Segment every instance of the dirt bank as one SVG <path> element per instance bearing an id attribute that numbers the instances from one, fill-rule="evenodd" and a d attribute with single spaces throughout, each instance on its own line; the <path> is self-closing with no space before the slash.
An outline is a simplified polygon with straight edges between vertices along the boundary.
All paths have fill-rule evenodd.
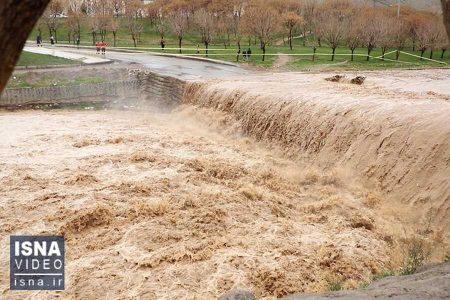
<path id="1" fill-rule="evenodd" d="M 437 225 L 437 231 L 441 230 L 446 238 L 450 238 L 450 125 L 450 70 L 429 70 L 423 71 L 366 72 L 368 78 L 363 86 L 356 86 L 349 83 L 338 83 L 328 82 L 323 79 L 335 74 L 270 74 L 210 82 L 191 83 L 184 97 L 184 103 L 215 109 L 224 113 L 225 121 L 240 129 L 246 134 L 270 145 L 278 145 L 288 154 L 294 157 L 313 162 L 322 168 L 350 168 L 356 177 L 366 179 L 366 184 L 386 195 L 392 209 L 399 211 L 404 223 L 419 231 L 427 231 L 431 224 Z M 346 73 L 348 79 L 357 74 Z"/>

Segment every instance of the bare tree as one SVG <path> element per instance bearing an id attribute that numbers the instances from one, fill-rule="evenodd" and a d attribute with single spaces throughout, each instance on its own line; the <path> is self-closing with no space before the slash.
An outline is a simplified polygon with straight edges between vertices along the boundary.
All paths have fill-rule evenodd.
<path id="1" fill-rule="evenodd" d="M 376 46 L 379 41 L 380 37 L 379 19 L 380 13 L 372 9 L 367 8 L 363 16 L 364 24 L 362 24 L 362 36 L 363 42 L 367 50 L 367 61 L 369 61 L 371 53 Z"/>
<path id="2" fill-rule="evenodd" d="M 406 43 L 408 40 L 408 36 L 411 30 L 408 23 L 402 19 L 396 18 L 393 22 L 392 32 L 391 30 L 393 44 L 392 45 L 396 50 L 396 60 L 399 60 L 400 52 L 401 51 L 405 48 Z"/>
<path id="3" fill-rule="evenodd" d="M 187 30 L 187 26 L 188 24 L 185 12 L 183 10 L 179 9 L 180 10 L 173 11 L 169 14 L 168 18 L 170 26 L 174 34 L 177 36 L 179 48 L 179 52 L 181 55 L 182 51 L 182 43 L 185 32 Z"/>
<path id="4" fill-rule="evenodd" d="M 277 30 L 278 18 L 277 12 L 273 9 L 265 7 L 261 1 L 256 2 L 246 10 L 244 17 L 245 17 L 245 25 L 249 33 L 255 36 L 259 39 L 260 43 L 260 47 L 263 52 L 262 61 L 265 61 L 266 49 L 267 44 L 270 42 L 274 34 Z"/>
<path id="5" fill-rule="evenodd" d="M 143 30 L 143 13 L 142 2 L 139 0 L 128 0 L 125 4 L 125 14 L 127 18 L 128 28 L 131 35 L 133 41 L 134 47 L 137 47 L 137 43 L 139 42 L 140 38 L 140 34 Z"/>
<path id="6" fill-rule="evenodd" d="M 53 35 L 56 43 L 58 42 L 57 33 L 57 31 L 60 25 L 60 15 L 63 11 L 63 7 L 61 2 L 58 0 L 54 0 L 49 3 L 49 4 L 46 11 L 44 13 L 44 19 L 49 31 L 49 35 L 51 36 Z"/>
<path id="7" fill-rule="evenodd" d="M 297 26 L 301 26 L 303 22 L 303 18 L 294 12 L 287 12 L 282 16 L 282 20 L 284 28 L 287 29 L 288 33 L 288 37 L 290 50 L 294 49 L 293 48 L 292 44 L 294 27 L 295 29 Z"/>
<path id="8" fill-rule="evenodd" d="M 345 30 L 344 35 L 344 39 L 345 43 L 350 50 L 351 52 L 351 61 L 354 61 L 354 53 L 357 47 L 361 44 L 362 40 L 362 21 L 360 17 L 355 15 L 353 15 L 348 18 L 346 23 L 344 26 Z"/>
<path id="9" fill-rule="evenodd" d="M 202 9 L 196 13 L 195 18 L 195 22 L 198 27 L 198 29 L 200 33 L 202 42 L 205 46 L 206 52 L 206 56 L 208 56 L 208 48 L 211 41 L 214 28 L 214 22 L 212 14 L 205 9 Z"/>
<path id="10" fill-rule="evenodd" d="M 332 50 L 332 56 L 331 61 L 334 61 L 336 49 L 341 41 L 345 35 L 345 29 L 344 21 L 339 17 L 334 14 L 332 14 L 325 12 L 321 17 L 321 25 L 322 23 L 321 29 L 324 40 L 328 43 Z"/>

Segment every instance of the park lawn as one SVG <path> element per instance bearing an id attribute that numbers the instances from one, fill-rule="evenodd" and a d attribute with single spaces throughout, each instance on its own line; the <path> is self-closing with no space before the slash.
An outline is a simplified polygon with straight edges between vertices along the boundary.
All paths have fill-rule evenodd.
<path id="1" fill-rule="evenodd" d="M 252 51 L 252 59 L 248 62 L 244 62 L 241 54 L 240 63 L 266 68 L 271 67 L 276 59 L 278 53 L 287 54 L 292 54 L 288 67 L 292 69 L 308 69 L 317 65 L 325 65 L 338 68 L 353 69 L 379 69 L 409 67 L 433 67 L 446 66 L 435 62 L 426 61 L 419 58 L 401 54 L 399 62 L 384 61 L 377 59 L 366 60 L 365 55 L 367 50 L 363 48 L 357 49 L 355 53 L 363 56 L 355 56 L 354 62 L 350 62 L 350 51 L 344 45 L 337 48 L 335 60 L 331 62 L 331 50 L 324 42 L 321 47 L 317 47 L 317 57 L 313 63 L 312 58 L 313 49 L 308 39 L 305 47 L 303 39 L 293 39 L 294 49 L 290 50 L 287 44 L 280 43 L 283 37 L 277 36 L 272 44 L 282 44 L 269 46 L 266 51 L 267 55 L 263 63 L 262 58 L 262 52 L 259 48 L 258 41 L 253 38 L 244 37 L 241 42 L 241 50 L 247 50 L 250 44 Z M 144 19 L 144 30 L 141 34 L 139 45 L 135 48 L 127 27 L 126 19 L 120 19 L 121 25 L 116 36 L 116 47 L 156 52 L 163 52 L 160 48 L 160 36 L 148 19 Z M 210 47 L 208 58 L 232 62 L 236 62 L 237 45 L 232 41 L 230 46 L 225 47 L 222 39 L 215 37 Z M 205 57 L 204 46 L 196 32 L 188 32 L 183 39 L 183 54 Z M 168 29 L 164 37 L 166 44 L 165 53 L 178 54 L 178 40 Z M 81 45 L 92 46 L 92 35 L 89 30 L 88 24 L 84 21 L 81 32 Z M 62 24 L 58 30 L 57 35 L 59 43 L 69 43 L 66 27 Z M 44 42 L 48 42 L 50 36 L 47 29 L 41 26 L 42 35 Z M 113 34 L 109 31 L 106 36 L 106 41 L 111 47 L 113 44 Z M 29 39 L 35 40 L 38 31 L 36 26 Z M 372 53 L 373 57 L 381 56 L 381 50 L 377 48 Z M 441 55 L 440 51 L 436 49 L 434 59 L 439 60 Z M 443 61 L 450 64 L 449 51 Z M 418 51 L 412 52 L 410 46 L 406 52 L 421 55 Z M 385 57 L 395 60 L 395 53 Z M 200 54 L 197 54 L 197 47 L 200 47 Z M 428 50 L 423 57 L 429 57 Z"/>
<path id="2" fill-rule="evenodd" d="M 48 75 L 42 75 L 36 78 L 27 76 L 29 74 L 16 74 L 10 79 L 8 83 L 7 88 L 36 88 L 40 87 L 63 86 L 68 86 L 84 84 L 88 84 L 103 83 L 108 80 L 104 78 L 99 76 L 83 76 L 67 77 Z"/>
<path id="3" fill-rule="evenodd" d="M 56 57 L 49 55 L 37 54 L 24 51 L 23 51 L 16 65 L 17 66 L 35 66 L 58 65 L 63 65 L 80 64 L 80 62 L 63 58 L 57 57 Z"/>

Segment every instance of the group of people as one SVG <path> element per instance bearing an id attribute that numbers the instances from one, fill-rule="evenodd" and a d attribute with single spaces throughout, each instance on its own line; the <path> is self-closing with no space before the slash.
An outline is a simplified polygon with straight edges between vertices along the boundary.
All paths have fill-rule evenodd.
<path id="1" fill-rule="evenodd" d="M 107 43 L 103 41 L 99 42 L 96 42 L 95 44 L 96 50 L 96 54 L 100 54 L 100 53 L 104 55 L 105 55 L 106 51 Z"/>
<path id="2" fill-rule="evenodd" d="M 38 47 L 42 47 L 43 46 L 43 42 L 41 34 L 38 34 L 36 38 L 36 43 Z M 50 38 L 50 42 L 51 46 L 54 46 L 56 41 L 53 35 Z M 78 36 L 76 40 L 77 48 L 79 47 L 80 43 L 80 37 Z M 106 44 L 105 42 L 105 46 L 106 48 Z"/>
<path id="3" fill-rule="evenodd" d="M 250 48 L 246 51 L 243 51 L 242 55 L 243 53 L 243 56 L 244 60 L 249 61 L 251 57 L 252 52 Z"/>

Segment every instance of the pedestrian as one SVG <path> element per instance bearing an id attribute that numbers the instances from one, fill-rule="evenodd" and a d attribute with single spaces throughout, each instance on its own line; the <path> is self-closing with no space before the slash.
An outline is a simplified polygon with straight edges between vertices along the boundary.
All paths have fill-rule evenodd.
<path id="1" fill-rule="evenodd" d="M 252 52 L 250 48 L 247 50 L 247 57 L 249 61 L 251 58 L 251 56 Z"/>
<path id="2" fill-rule="evenodd" d="M 243 58 L 246 62 L 248 57 L 247 56 L 247 51 L 244 50 L 242 53 L 243 54 Z"/>
<path id="3" fill-rule="evenodd" d="M 55 44 L 55 37 L 54 39 L 53 34 L 50 38 L 51 47 L 52 46 L 56 45 Z"/>
<path id="4" fill-rule="evenodd" d="M 76 40 L 77 48 L 78 49 L 79 49 L 80 43 L 80 37 L 78 36 Z"/>
<path id="5" fill-rule="evenodd" d="M 36 39 L 37 45 L 38 47 L 42 47 L 42 38 L 40 34 L 39 34 Z"/>
<path id="6" fill-rule="evenodd" d="M 165 40 L 163 39 L 161 39 L 160 44 L 163 51 L 165 48 Z"/>
<path id="7" fill-rule="evenodd" d="M 197 54 L 200 54 L 200 49 L 198 44 L 197 47 Z"/>
<path id="8" fill-rule="evenodd" d="M 100 54 L 101 46 L 100 47 L 100 42 L 96 42 L 95 44 L 96 50 L 96 54 Z"/>
<path id="9" fill-rule="evenodd" d="M 105 55 L 106 53 L 106 49 L 107 43 L 103 41 L 102 43 L 101 41 L 101 47 L 102 55 Z"/>

